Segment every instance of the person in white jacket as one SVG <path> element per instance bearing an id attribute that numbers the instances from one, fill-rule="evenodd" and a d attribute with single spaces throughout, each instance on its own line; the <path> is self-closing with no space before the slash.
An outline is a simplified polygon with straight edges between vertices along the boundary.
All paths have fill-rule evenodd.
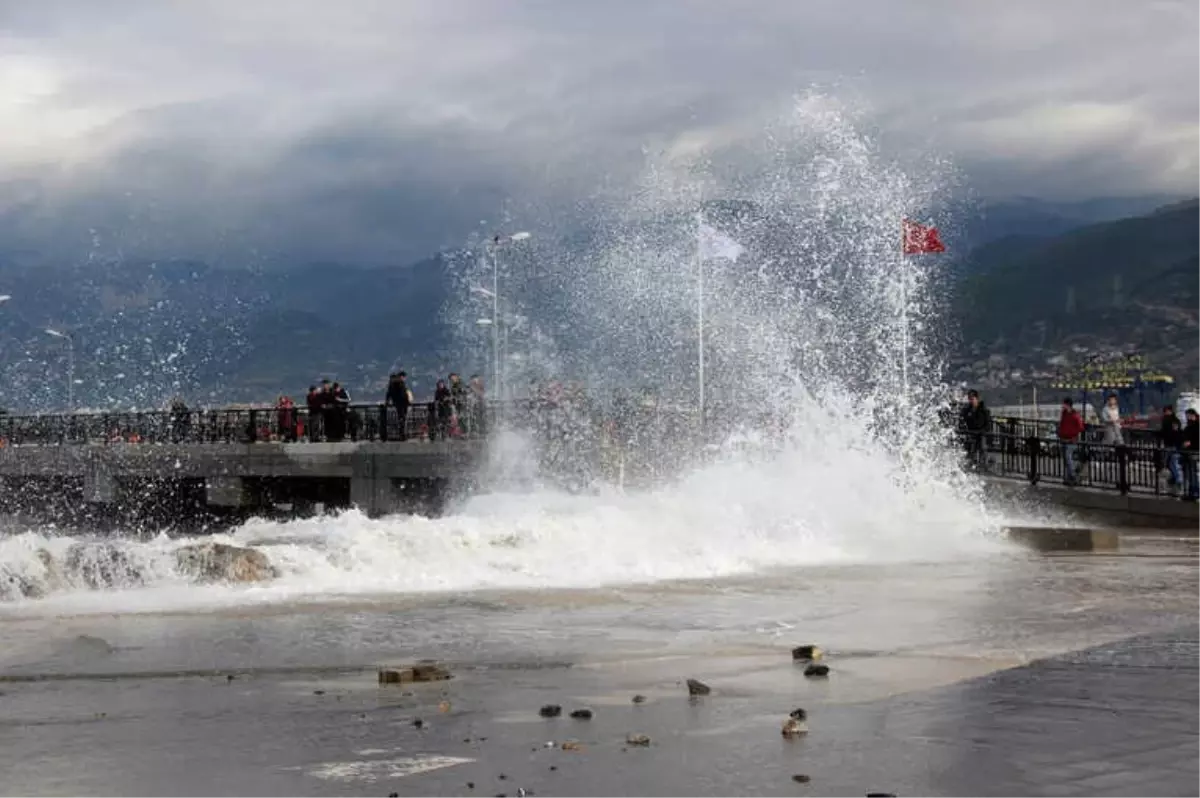
<path id="1" fill-rule="evenodd" d="M 1110 394 L 1107 398 L 1105 406 L 1101 409 L 1100 418 L 1103 433 L 1102 444 L 1115 446 L 1124 445 L 1118 399 L 1115 394 Z"/>

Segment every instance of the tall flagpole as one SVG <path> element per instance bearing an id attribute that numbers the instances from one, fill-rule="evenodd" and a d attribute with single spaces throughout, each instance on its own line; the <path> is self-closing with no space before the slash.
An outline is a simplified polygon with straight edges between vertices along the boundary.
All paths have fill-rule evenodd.
<path id="1" fill-rule="evenodd" d="M 702 430 L 704 426 L 705 408 L 705 383 L 704 360 L 705 353 L 704 342 L 704 271 L 700 240 L 700 222 L 701 218 L 698 213 L 697 218 L 698 225 L 697 230 L 695 256 L 696 263 L 697 281 L 698 367 L 698 399 L 699 423 Z"/>
<path id="2" fill-rule="evenodd" d="M 498 267 L 498 258 L 499 240 L 493 244 L 491 255 L 492 264 L 492 296 L 493 304 L 492 313 L 493 387 L 497 400 L 502 400 L 501 370 L 499 338 L 500 333 Z"/>
<path id="3" fill-rule="evenodd" d="M 901 303 L 901 344 L 902 348 L 901 355 L 902 379 L 902 406 L 906 414 L 908 410 L 909 388 L 908 365 L 908 309 L 907 286 L 907 263 L 902 260 L 902 266 L 900 273 L 901 289 L 900 293 Z"/>
<path id="4" fill-rule="evenodd" d="M 901 310 L 900 314 L 901 332 L 901 374 L 902 378 L 901 409 L 907 416 L 908 410 L 909 387 L 908 366 L 908 332 L 907 257 L 904 253 L 904 246 L 907 239 L 907 233 L 903 220 L 901 241 L 902 249 L 900 275 L 900 292 Z"/>

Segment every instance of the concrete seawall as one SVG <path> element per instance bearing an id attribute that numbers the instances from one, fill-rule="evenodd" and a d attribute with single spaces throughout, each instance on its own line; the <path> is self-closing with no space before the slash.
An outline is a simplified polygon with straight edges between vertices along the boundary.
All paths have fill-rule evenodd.
<path id="1" fill-rule="evenodd" d="M 1166 496 L 1133 493 L 1129 494 L 1045 483 L 1033 485 L 1021 480 L 993 477 L 986 477 L 985 481 L 992 495 L 1004 501 L 1020 505 L 1062 508 L 1081 518 L 1112 526 L 1135 526 L 1176 529 L 1197 531 L 1200 526 L 1200 507 L 1196 503 Z"/>
<path id="2" fill-rule="evenodd" d="M 0 448 L 0 476 L 3 504 L 20 506 L 25 495 L 38 502 L 42 493 L 59 493 L 69 502 L 99 505 L 164 504 L 180 512 L 197 505 L 221 508 L 265 509 L 277 504 L 355 506 L 372 515 L 415 509 L 414 502 L 437 505 L 451 490 L 469 487 L 476 467 L 487 446 L 481 441 L 379 443 L 381 442 L 214 444 L 148 444 L 17 446 Z"/>

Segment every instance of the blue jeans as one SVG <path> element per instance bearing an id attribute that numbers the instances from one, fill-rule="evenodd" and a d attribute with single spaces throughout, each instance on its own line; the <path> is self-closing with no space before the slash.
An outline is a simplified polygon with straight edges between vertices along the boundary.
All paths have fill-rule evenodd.
<path id="1" fill-rule="evenodd" d="M 1188 491 L 1189 498 L 1200 498 L 1200 469 L 1197 468 L 1197 454 L 1189 450 L 1178 454 L 1182 458 L 1183 469 Z"/>
<path id="2" fill-rule="evenodd" d="M 1077 482 L 1075 455 L 1077 444 L 1073 442 L 1068 443 L 1064 442 L 1062 445 L 1062 454 L 1064 465 L 1064 481 L 1071 483 Z"/>
<path id="3" fill-rule="evenodd" d="M 1184 483 L 1180 460 L 1181 452 L 1168 450 L 1166 453 L 1166 465 L 1169 472 L 1172 484 L 1179 490 L 1184 490 Z"/>

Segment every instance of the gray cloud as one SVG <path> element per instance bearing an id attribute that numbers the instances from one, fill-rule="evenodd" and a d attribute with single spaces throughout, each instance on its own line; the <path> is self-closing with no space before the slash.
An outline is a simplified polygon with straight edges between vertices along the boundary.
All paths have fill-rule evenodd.
<path id="1" fill-rule="evenodd" d="M 0 4 L 0 128 L 16 132 L 0 141 L 0 228 L 14 246 L 73 252 L 167 254 L 240 260 L 273 258 L 407 260 L 460 241 L 484 219 L 492 226 L 514 207 L 558 216 L 598 193 L 621 194 L 642 169 L 643 154 L 736 150 L 786 109 L 790 96 L 815 84 L 857 109 L 888 152 L 944 155 L 956 163 L 977 194 L 1062 197 L 1196 191 L 1198 167 L 1197 7 L 1189 2 L 919 3 L 763 0 L 746 5 L 711 0 L 585 3 L 544 1 L 207 3 L 63 2 Z"/>

